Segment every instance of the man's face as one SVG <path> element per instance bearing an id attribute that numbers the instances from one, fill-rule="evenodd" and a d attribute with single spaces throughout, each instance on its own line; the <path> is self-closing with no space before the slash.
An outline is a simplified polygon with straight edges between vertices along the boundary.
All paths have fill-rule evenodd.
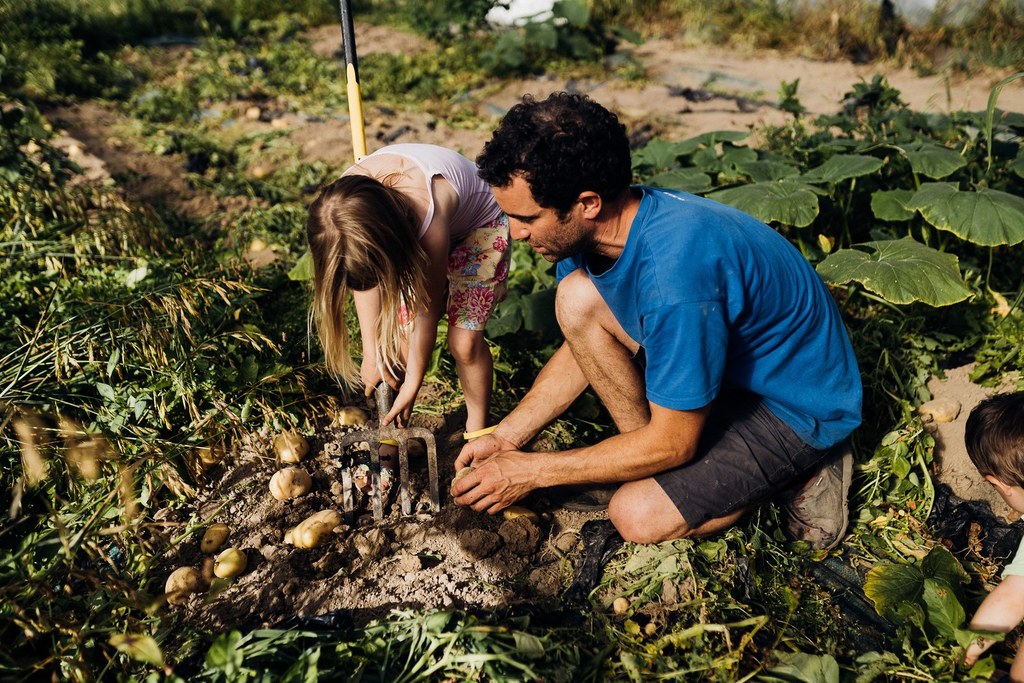
<path id="1" fill-rule="evenodd" d="M 555 210 L 538 206 L 526 180 L 520 176 L 515 176 L 507 187 L 493 187 L 492 191 L 499 206 L 508 215 L 511 235 L 515 239 L 525 241 L 549 262 L 555 262 L 567 256 L 585 251 L 591 243 L 590 229 L 581 216 L 582 208 L 580 204 L 574 205 L 564 220 L 560 219 Z"/>

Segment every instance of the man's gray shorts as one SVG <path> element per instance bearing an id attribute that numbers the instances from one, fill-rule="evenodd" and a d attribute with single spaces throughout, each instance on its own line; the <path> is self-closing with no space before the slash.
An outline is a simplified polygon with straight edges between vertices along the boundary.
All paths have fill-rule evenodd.
<path id="1" fill-rule="evenodd" d="M 673 502 L 690 528 L 695 529 L 710 520 L 724 516 L 773 496 L 794 483 L 794 479 L 819 463 L 830 451 L 814 449 L 797 436 L 791 428 L 764 406 L 762 398 L 747 392 L 724 390 L 713 403 L 702 433 L 697 453 L 693 460 L 683 466 L 658 474 L 654 478 Z"/>

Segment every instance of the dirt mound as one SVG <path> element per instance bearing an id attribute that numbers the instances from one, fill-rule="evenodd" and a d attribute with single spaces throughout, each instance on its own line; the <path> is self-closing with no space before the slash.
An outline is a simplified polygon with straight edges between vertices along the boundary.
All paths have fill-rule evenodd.
<path id="1" fill-rule="evenodd" d="M 443 421 L 416 416 L 415 425 L 436 431 L 442 508 L 431 515 L 425 458 L 409 462 L 414 514 L 402 516 L 394 486 L 385 500 L 384 519 L 374 520 L 366 496 L 357 494 L 356 511 L 319 547 L 304 549 L 285 543 L 284 532 L 322 509 L 343 510 L 342 468 L 349 467 L 349 456 L 334 457 L 346 429 L 329 428 L 308 437 L 311 453 L 298 465 L 312 476 L 313 490 L 295 499 L 278 502 L 267 490 L 271 476 L 280 468 L 268 438 L 209 470 L 193 519 L 168 519 L 172 523 L 200 523 L 193 534 L 164 555 L 156 575 L 162 579 L 178 567 L 212 565 L 213 555 L 203 555 L 199 545 L 204 529 L 211 523 L 227 523 L 231 532 L 224 546 L 240 547 L 249 559 L 246 571 L 233 579 L 213 579 L 208 589 L 192 596 L 178 608 L 184 622 L 199 629 L 258 628 L 279 624 L 290 618 L 342 613 L 350 623 L 361 624 L 387 615 L 392 609 L 469 608 L 500 609 L 528 603 L 542 603 L 558 597 L 571 581 L 581 553 L 580 530 L 585 521 L 604 516 L 600 513 L 572 512 L 553 506 L 548 496 L 536 495 L 523 502 L 539 519 L 483 515 L 454 504 L 448 492 L 462 435 L 443 432 Z"/>

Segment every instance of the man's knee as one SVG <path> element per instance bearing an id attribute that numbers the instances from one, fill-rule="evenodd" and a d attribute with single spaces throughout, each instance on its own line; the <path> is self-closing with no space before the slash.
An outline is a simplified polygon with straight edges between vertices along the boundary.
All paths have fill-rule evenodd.
<path id="1" fill-rule="evenodd" d="M 609 503 L 608 513 L 610 519 L 624 540 L 635 543 L 650 544 L 683 538 L 691 535 L 691 529 L 678 511 L 675 505 L 653 479 L 646 479 L 622 484 Z"/>
<path id="2" fill-rule="evenodd" d="M 561 280 L 558 285 L 556 293 L 555 306 L 556 316 L 560 326 L 564 332 L 580 329 L 592 324 L 597 320 L 600 312 L 607 310 L 607 304 L 600 295 L 588 276 L 581 270 L 576 270 Z"/>

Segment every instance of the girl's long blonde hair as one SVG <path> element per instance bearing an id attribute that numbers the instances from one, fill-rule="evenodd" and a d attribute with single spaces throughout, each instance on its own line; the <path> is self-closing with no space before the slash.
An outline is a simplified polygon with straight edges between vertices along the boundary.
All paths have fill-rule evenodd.
<path id="1" fill-rule="evenodd" d="M 326 186 L 308 210 L 307 237 L 314 266 L 313 317 L 329 370 L 341 381 L 351 387 L 360 385 L 360 371 L 352 356 L 344 317 L 348 290 L 363 291 L 376 287 L 380 296 L 380 312 L 375 324 L 374 338 L 376 357 L 381 367 L 396 377 L 403 365 L 401 352 L 404 333 L 399 317 L 403 303 L 410 318 L 427 306 L 427 255 L 418 242 L 419 222 L 408 197 L 392 187 L 389 177 L 382 181 L 362 175 L 346 175 Z"/>

